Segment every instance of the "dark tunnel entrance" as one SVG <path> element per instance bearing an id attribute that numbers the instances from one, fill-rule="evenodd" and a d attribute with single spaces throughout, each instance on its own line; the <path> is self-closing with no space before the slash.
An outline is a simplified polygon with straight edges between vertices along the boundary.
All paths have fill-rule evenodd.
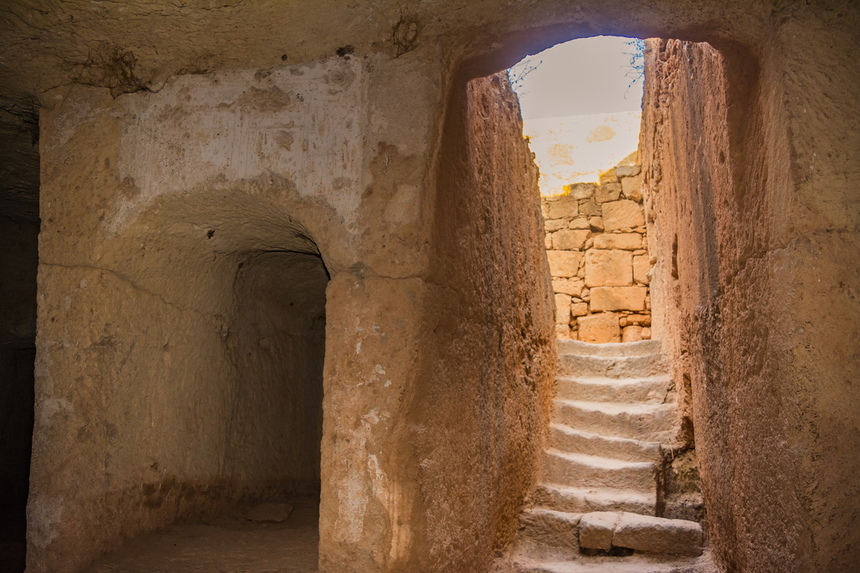
<path id="1" fill-rule="evenodd" d="M 0 119 L 0 138 L 4 143 L 0 152 L 0 296 L 0 572 L 19 572 L 24 570 L 26 545 L 26 506 L 28 497 L 34 414 L 34 375 L 36 316 L 36 280 L 38 263 L 39 205 L 38 117 L 31 111 L 24 120 L 4 110 Z M 19 122 L 33 129 L 24 131 Z"/>
<path id="2" fill-rule="evenodd" d="M 329 278 L 319 255 L 291 252 L 264 252 L 250 255 L 240 263 L 234 284 L 235 314 L 227 344 L 236 366 L 237 379 L 233 389 L 229 452 L 235 480 L 241 483 L 255 483 L 265 487 L 272 485 L 284 492 L 318 497 L 320 488 L 320 445 L 322 433 L 322 379 L 325 348 L 325 291 Z"/>

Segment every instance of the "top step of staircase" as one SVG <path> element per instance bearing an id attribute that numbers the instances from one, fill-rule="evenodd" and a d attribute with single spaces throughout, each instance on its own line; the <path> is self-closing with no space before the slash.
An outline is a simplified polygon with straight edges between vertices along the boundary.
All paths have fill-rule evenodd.
<path id="1" fill-rule="evenodd" d="M 593 344 L 569 339 L 558 339 L 558 354 L 581 355 L 608 357 L 626 357 L 659 354 L 661 350 L 661 344 L 659 340 L 646 340 L 634 342 Z"/>

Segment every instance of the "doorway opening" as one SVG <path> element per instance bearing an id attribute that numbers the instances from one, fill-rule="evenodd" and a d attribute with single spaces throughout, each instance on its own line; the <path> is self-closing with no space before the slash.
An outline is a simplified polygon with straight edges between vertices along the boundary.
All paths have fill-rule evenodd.
<path id="1" fill-rule="evenodd" d="M 0 562 L 2 571 L 13 572 L 24 571 L 26 550 L 26 506 L 29 493 L 29 481 L 34 415 L 34 380 L 36 305 L 36 282 L 38 261 L 39 201 L 38 113 L 33 105 L 7 108 L 0 111 L 0 190 L 0 242 L 3 246 L 0 255 Z"/>
<path id="2" fill-rule="evenodd" d="M 625 38 L 596 37 L 570 41 L 526 58 L 507 72 L 520 97 L 525 135 L 539 168 L 545 243 L 555 303 L 559 361 L 556 389 L 541 476 L 525 516 L 551 511 L 563 521 L 571 514 L 582 514 L 578 548 L 547 546 L 539 526 L 521 528 L 512 555 L 515 560 L 552 558 L 557 561 L 586 561 L 596 558 L 633 556 L 634 552 L 665 553 L 668 564 L 676 553 L 692 557 L 684 566 L 707 566 L 704 550 L 704 503 L 700 488 L 690 415 L 690 391 L 683 385 L 684 365 L 670 365 L 667 348 L 652 336 L 651 282 L 659 254 L 652 236 L 655 221 L 649 200 L 648 176 L 655 172 L 651 156 L 640 159 L 640 123 L 642 119 L 646 61 L 660 42 Z M 618 536 L 622 516 L 667 544 L 669 552 Z M 669 518 L 692 532 L 688 540 L 670 539 L 655 532 Z M 609 519 L 608 534 L 613 543 L 589 538 L 593 520 Z"/>
<path id="3" fill-rule="evenodd" d="M 320 444 L 322 436 L 322 380 L 325 349 L 325 291 L 329 278 L 321 258 L 317 255 L 298 252 L 265 251 L 250 254 L 238 263 L 234 284 L 235 312 L 227 338 L 227 345 L 237 373 L 231 396 L 232 410 L 230 414 L 228 456 L 234 478 L 241 483 L 257 483 L 264 488 L 270 483 L 282 492 L 318 497 L 320 489 Z"/>
<path id="4" fill-rule="evenodd" d="M 522 102 L 524 131 L 539 167 L 547 253 L 555 296 L 557 337 L 593 343 L 630 342 L 651 339 L 651 299 L 649 289 L 651 269 L 656 259 L 650 254 L 642 189 L 643 179 L 638 149 L 644 79 L 644 40 L 616 37 L 600 36 L 567 41 L 522 60 L 507 72 Z"/>
<path id="5" fill-rule="evenodd" d="M 160 524 L 137 531 L 129 542 L 98 559 L 86 571 L 121 571 L 125 572 L 215 570 L 313 570 L 317 566 L 323 390 L 328 272 L 316 244 L 294 220 L 272 208 L 262 217 L 257 203 L 234 199 L 210 200 L 197 203 L 176 201 L 147 221 L 145 235 L 134 240 L 165 254 L 165 259 L 126 271 L 134 274 L 150 273 L 158 282 L 146 288 L 172 293 L 191 283 L 200 288 L 181 290 L 189 298 L 174 306 L 212 309 L 205 313 L 157 314 L 165 329 L 155 339 L 163 360 L 139 382 L 147 386 L 153 423 L 138 434 L 149 460 L 148 471 L 169 476 L 145 484 L 141 515 Z M 132 324 L 128 337 L 145 337 L 150 333 Z M 169 219 L 157 217 L 167 211 Z"/>

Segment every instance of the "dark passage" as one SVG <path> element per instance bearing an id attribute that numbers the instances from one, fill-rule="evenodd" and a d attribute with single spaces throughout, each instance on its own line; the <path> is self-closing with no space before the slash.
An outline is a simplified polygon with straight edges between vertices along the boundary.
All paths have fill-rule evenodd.
<path id="1" fill-rule="evenodd" d="M 24 571 L 26 539 L 26 505 L 28 493 L 29 472 L 33 423 L 33 369 L 35 349 L 31 347 L 16 348 L 12 345 L 4 345 L 0 352 L 0 362 L 2 382 L 0 389 L 0 474 L 0 572 Z"/>
<path id="2" fill-rule="evenodd" d="M 36 278 L 38 262 L 39 205 L 38 111 L 31 103 L 7 102 L 0 112 L 0 573 L 24 571 L 26 548 L 26 506 L 29 488 L 29 474 L 34 415 L 34 377 L 36 306 Z"/>
<path id="3" fill-rule="evenodd" d="M 328 277 L 319 255 L 290 252 L 264 252 L 249 255 L 241 263 L 234 282 L 235 312 L 227 342 L 237 374 L 232 392 L 233 404 L 227 458 L 233 473 L 233 480 L 264 496 L 268 493 L 319 495 L 320 479 L 320 444 L 322 433 L 322 380 L 325 343 L 325 293 Z"/>
<path id="4" fill-rule="evenodd" d="M 33 431 L 36 287 L 38 220 L 21 217 L 27 214 L 25 209 L 5 209 L 5 216 L 0 216 L 0 242 L 3 246 L 0 255 L 0 349 L 0 572 L 19 572 L 24 570 L 26 517 L 32 435 Z"/>

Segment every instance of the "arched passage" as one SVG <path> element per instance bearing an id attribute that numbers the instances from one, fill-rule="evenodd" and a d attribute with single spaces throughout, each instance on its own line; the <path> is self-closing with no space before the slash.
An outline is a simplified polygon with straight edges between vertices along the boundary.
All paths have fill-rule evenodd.
<path id="1" fill-rule="evenodd" d="M 273 205 L 235 191 L 160 199 L 104 236 L 110 252 L 69 287 L 68 307 L 81 321 L 69 332 L 84 382 L 67 409 L 86 412 L 73 439 L 86 446 L 83 454 L 68 456 L 67 466 L 80 477 L 77 493 L 64 510 L 99 533 L 93 536 L 105 555 L 94 567 L 119 567 L 124 571 L 150 571 L 156 554 L 170 570 L 184 540 L 205 543 L 206 550 L 193 558 L 198 565 L 225 566 L 224 555 L 240 558 L 236 545 L 264 542 L 252 558 L 282 566 L 316 564 L 317 510 L 319 502 L 327 272 L 318 244 L 283 205 Z M 189 520 L 209 529 L 199 539 L 178 525 Z M 43 533 L 37 521 L 30 521 L 29 542 L 40 543 Z M 296 520 L 302 524 L 302 555 L 292 543 Z M 45 497 L 38 495 L 30 500 L 31 515 L 44 511 Z M 36 423 L 35 448 L 50 436 L 50 430 Z M 259 515 L 260 504 L 281 504 L 278 515 Z M 61 278 L 68 269 L 44 262 L 45 272 Z M 36 471 L 33 488 L 42 492 L 44 475 Z M 146 533 L 164 527 L 169 539 Z M 34 455 L 35 468 L 52 462 Z M 44 373 L 52 376 L 51 364 L 41 364 Z M 292 517 L 284 510 L 283 503 L 294 507 Z M 117 538 L 131 541 L 119 547 Z"/>
<path id="2" fill-rule="evenodd" d="M 226 341 L 235 369 L 232 387 L 227 389 L 231 404 L 226 464 L 238 482 L 256 481 L 263 485 L 271 483 L 277 492 L 319 495 L 320 477 L 320 444 L 322 428 L 322 372 L 325 342 L 325 288 L 329 279 L 320 257 L 313 254 L 275 251 L 246 254 L 239 262 L 233 287 L 235 300 L 234 314 Z"/>

